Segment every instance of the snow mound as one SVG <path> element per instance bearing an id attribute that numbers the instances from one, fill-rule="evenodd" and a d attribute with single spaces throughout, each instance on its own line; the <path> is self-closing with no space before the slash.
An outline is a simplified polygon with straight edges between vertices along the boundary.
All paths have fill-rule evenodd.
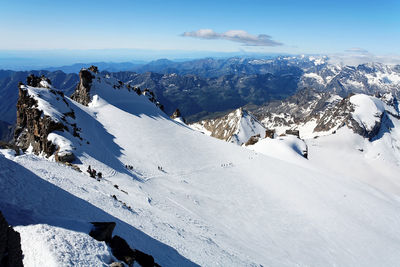
<path id="1" fill-rule="evenodd" d="M 264 138 L 266 129 L 261 122 L 260 122 L 251 114 L 245 110 L 240 108 L 222 117 L 214 119 L 200 121 L 200 122 L 189 125 L 192 129 L 201 132 L 216 138 L 239 145 L 246 143 L 252 136 L 260 135 L 261 138 Z"/>
<path id="2" fill-rule="evenodd" d="M 263 154 L 269 156 L 286 161 L 293 163 L 304 163 L 304 156 L 307 152 L 307 146 L 304 141 L 294 136 L 287 135 L 289 136 L 283 136 L 275 138 L 277 139 L 266 138 L 259 140 L 256 144 L 247 146 L 245 146 L 249 149 Z"/>
<path id="3" fill-rule="evenodd" d="M 251 138 L 249 137 L 256 135 L 260 135 L 261 138 L 264 138 L 266 129 L 255 117 L 246 111 L 242 109 L 238 109 L 237 111 L 236 109 L 236 115 L 239 119 L 240 118 L 237 124 L 235 133 L 228 139 L 228 143 L 229 142 L 235 143 L 240 145 L 246 142 Z"/>
<path id="4" fill-rule="evenodd" d="M 18 226 L 14 229 L 19 232 L 21 236 L 21 245 L 24 255 L 23 262 L 25 267 L 36 266 L 50 267 L 67 266 L 108 266 L 114 258 L 108 246 L 103 242 L 97 241 L 87 234 L 73 231 L 58 227 L 42 224 L 36 224 L 38 225 Z"/>
<path id="5" fill-rule="evenodd" d="M 385 104 L 380 100 L 374 97 L 363 94 L 358 94 L 350 97 L 350 103 L 354 105 L 354 110 L 352 114 L 353 119 L 358 122 L 360 126 L 364 126 L 365 130 L 371 131 L 380 120 L 382 115 L 385 110 Z"/>

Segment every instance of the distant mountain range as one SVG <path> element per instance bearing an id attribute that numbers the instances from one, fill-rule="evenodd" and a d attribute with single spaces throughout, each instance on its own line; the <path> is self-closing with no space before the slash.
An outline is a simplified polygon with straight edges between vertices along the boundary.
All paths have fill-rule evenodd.
<path id="1" fill-rule="evenodd" d="M 179 62 L 163 59 L 144 64 L 122 63 L 115 64 L 101 63 L 99 69 L 104 75 L 108 75 L 132 86 L 149 89 L 154 92 L 156 97 L 164 106 L 166 114 L 171 114 L 178 107 L 189 123 L 198 121 L 207 118 L 214 118 L 243 106 L 252 106 L 256 108 L 271 102 L 282 100 L 305 88 L 323 92 L 332 92 L 344 98 L 350 93 L 365 93 L 369 94 L 389 92 L 398 97 L 400 84 L 400 66 L 390 66 L 378 63 L 363 64 L 355 67 L 335 65 L 330 64 L 327 57 L 298 56 L 298 57 L 282 56 L 278 57 L 258 59 L 237 57 L 225 59 L 215 59 L 209 58 Z M 45 75 L 51 80 L 53 85 L 69 96 L 75 87 L 79 79 L 76 73 L 67 74 L 61 70 L 49 69 L 53 71 L 32 71 L 28 72 L 0 71 L 0 120 L 12 125 L 15 121 L 15 112 L 12 111 L 17 101 L 17 86 L 19 81 L 25 81 L 28 74 Z M 65 72 L 77 72 L 84 64 L 61 67 Z M 123 67 L 132 69 L 129 71 L 114 71 Z"/>

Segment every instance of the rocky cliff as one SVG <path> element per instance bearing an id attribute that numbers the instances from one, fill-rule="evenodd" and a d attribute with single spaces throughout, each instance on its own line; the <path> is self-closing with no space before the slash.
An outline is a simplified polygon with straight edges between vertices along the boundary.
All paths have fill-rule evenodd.
<path id="1" fill-rule="evenodd" d="M 26 86 L 20 83 L 19 90 L 19 96 L 17 104 L 17 121 L 14 136 L 16 144 L 25 150 L 31 147 L 32 151 L 37 154 L 44 152 L 48 156 L 52 155 L 56 150 L 56 146 L 51 142 L 47 138 L 50 133 L 57 130 L 60 131 L 64 131 L 64 126 L 62 123 L 54 121 L 50 116 L 43 114 L 43 111 L 38 108 L 38 101 L 36 100 L 29 94 Z M 31 84 L 28 76 L 27 86 L 36 85 L 41 85 L 35 82 Z M 52 90 L 53 94 L 59 94 L 60 97 L 63 97 L 63 93 Z"/>
<path id="2" fill-rule="evenodd" d="M 72 131 L 74 135 L 78 135 L 77 131 L 76 124 L 68 123 L 66 117 L 74 118 L 74 112 L 70 107 L 63 93 L 52 88 L 50 82 L 44 77 L 37 77 L 32 75 L 27 78 L 27 85 L 19 84 L 19 96 L 17 104 L 17 117 L 16 128 L 14 134 L 14 140 L 16 144 L 24 150 L 29 150 L 36 154 L 43 154 L 48 157 L 55 155 L 56 160 L 63 162 L 71 162 L 74 158 L 72 152 L 59 151 L 60 147 L 49 139 L 49 135 L 54 132 Z M 42 102 L 42 97 L 48 100 L 54 104 L 60 106 L 61 113 L 56 117 L 52 116 L 52 113 L 47 112 L 47 108 L 51 110 L 51 106 L 46 102 Z"/>
<path id="3" fill-rule="evenodd" d="M 370 139 L 374 138 L 379 132 L 383 123 L 389 119 L 389 115 L 393 118 L 398 118 L 399 114 L 398 109 L 398 103 L 396 98 L 392 93 L 382 94 L 377 94 L 374 96 L 362 94 L 351 94 L 344 98 L 332 93 L 326 92 L 319 92 L 315 90 L 305 89 L 284 101 L 272 103 L 253 111 L 256 116 L 267 128 L 276 129 L 279 134 L 284 133 L 288 130 L 299 130 L 301 136 L 310 137 L 332 133 L 341 127 L 345 126 L 353 130 L 357 134 Z"/>
<path id="4" fill-rule="evenodd" d="M 90 91 L 92 83 L 92 81 L 94 77 L 91 72 L 90 70 L 91 70 L 98 72 L 96 67 L 93 66 L 89 68 L 89 70 L 83 69 L 79 72 L 79 82 L 74 92 L 71 96 L 71 100 L 72 99 L 81 104 L 87 106 L 90 101 Z"/>
<path id="5" fill-rule="evenodd" d="M 0 266 L 5 267 L 23 267 L 23 256 L 21 248 L 21 241 L 20 234 L 13 229 L 7 222 L 3 216 L 0 211 Z"/>

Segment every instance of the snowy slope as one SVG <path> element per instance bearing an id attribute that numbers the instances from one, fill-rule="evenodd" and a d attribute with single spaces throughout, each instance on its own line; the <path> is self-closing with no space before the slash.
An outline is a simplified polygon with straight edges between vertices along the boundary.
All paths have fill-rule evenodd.
<path id="1" fill-rule="evenodd" d="M 256 144 L 247 146 L 248 149 L 253 150 L 262 154 L 282 160 L 292 163 L 295 163 L 301 165 L 307 164 L 305 161 L 305 155 L 307 152 L 307 146 L 305 142 L 297 137 L 292 135 L 286 136 L 281 136 L 274 139 L 266 138 L 259 140 Z"/>
<path id="2" fill-rule="evenodd" d="M 65 132 L 56 133 L 70 141 L 78 158 L 75 163 L 84 171 L 88 165 L 103 173 L 104 179 L 99 182 L 62 164 L 32 155 L 12 156 L 9 151 L 1 150 L 8 158 L 0 155 L 0 195 L 0 207 L 6 218 L 22 232 L 23 244 L 29 246 L 31 236 L 40 230 L 43 224 L 50 225 L 49 231 L 70 236 L 70 240 L 81 239 L 80 233 L 87 233 L 89 221 L 117 221 L 115 233 L 125 237 L 130 245 L 154 256 L 156 261 L 163 266 L 190 266 L 196 264 L 204 266 L 333 266 L 396 266 L 400 259 L 400 204 L 398 195 L 388 191 L 378 190 L 374 183 L 367 184 L 347 173 L 340 173 L 312 164 L 313 159 L 300 165 L 264 155 L 202 134 L 170 119 L 146 98 L 123 88 L 115 89 L 111 80 L 97 75 L 91 90 L 92 101 L 87 108 L 67 98 L 69 105 L 74 111 L 82 140 L 72 137 Z M 91 253 L 98 253 L 104 263 L 111 257 L 99 243 L 82 240 L 89 243 Z M 46 248 L 61 266 L 65 264 L 56 251 L 59 246 L 66 247 L 57 240 Z M 72 250 L 71 263 L 79 263 L 82 259 Z M 64 228 L 74 233 L 50 229 L 54 227 Z M 132 170 L 125 168 L 127 164 L 133 166 Z"/>

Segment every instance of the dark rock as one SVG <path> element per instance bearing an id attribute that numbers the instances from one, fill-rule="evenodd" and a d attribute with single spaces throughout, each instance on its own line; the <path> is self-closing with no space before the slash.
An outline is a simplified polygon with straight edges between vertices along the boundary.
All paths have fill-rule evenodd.
<path id="1" fill-rule="evenodd" d="M 10 226 L 8 224 L 0 211 L 0 267 L 18 267 L 23 266 L 23 256 L 21 248 L 21 243 L 20 234 L 17 232 Z"/>
<path id="2" fill-rule="evenodd" d="M 293 135 L 299 137 L 300 137 L 299 130 L 286 130 L 285 133 L 287 135 Z"/>
<path id="3" fill-rule="evenodd" d="M 180 110 L 178 109 L 176 109 L 172 115 L 169 117 L 172 119 L 181 118 L 183 122 L 187 123 L 186 122 L 186 121 L 181 114 Z"/>
<path id="4" fill-rule="evenodd" d="M 114 236 L 110 242 L 110 246 L 112 250 L 113 255 L 119 260 L 123 261 L 127 264 L 131 266 L 135 261 L 144 267 L 151 266 L 151 267 L 155 266 L 154 258 L 152 256 L 142 252 L 138 250 L 131 249 L 127 242 L 122 238 L 118 236 Z"/>
<path id="5" fill-rule="evenodd" d="M 265 136 L 265 138 L 271 138 L 273 139 L 275 134 L 275 130 L 266 129 Z"/>
<path id="6" fill-rule="evenodd" d="M 55 154 L 55 159 L 57 162 L 66 163 L 68 162 L 69 163 L 73 162 L 75 159 L 75 155 L 71 152 L 65 152 L 60 155 L 59 150 L 58 148 Z"/>
<path id="7" fill-rule="evenodd" d="M 87 69 L 93 72 L 94 73 L 98 73 L 98 67 L 96 66 L 92 65 Z"/>
<path id="8" fill-rule="evenodd" d="M 304 158 L 308 159 L 308 148 L 306 145 L 306 150 L 302 151 L 302 154 Z"/>
<path id="9" fill-rule="evenodd" d="M 142 252 L 138 250 L 134 250 L 135 257 L 135 261 L 137 261 L 140 265 L 144 267 L 148 266 L 150 267 L 155 266 L 154 258 L 152 256 Z"/>
<path id="10" fill-rule="evenodd" d="M 72 99 L 83 105 L 87 106 L 90 101 L 90 92 L 92 81 L 94 77 L 91 72 L 91 71 L 84 69 L 82 69 L 79 74 L 79 82 L 74 92 L 71 96 L 71 100 Z M 93 69 L 94 65 L 89 69 Z M 96 70 L 97 72 L 97 67 Z"/>
<path id="11" fill-rule="evenodd" d="M 181 113 L 179 109 L 176 109 L 175 111 L 171 116 L 172 120 L 173 119 L 181 117 Z"/>
<path id="12" fill-rule="evenodd" d="M 46 139 L 49 134 L 54 131 L 64 131 L 64 126 L 61 122 L 56 122 L 50 117 L 46 115 L 42 117 L 42 111 L 38 109 L 36 100 L 29 96 L 26 89 L 21 86 L 19 89 L 19 98 L 17 104 L 17 121 L 14 135 L 15 143 L 24 150 L 25 150 L 31 145 L 35 154 L 43 152 L 48 156 L 52 155 L 56 151 L 56 146 Z"/>
<path id="13" fill-rule="evenodd" d="M 20 149 L 17 145 L 8 143 L 6 142 L 0 141 L 0 149 L 11 149 L 15 151 L 17 156 L 18 155 L 20 154 Z"/>
<path id="14" fill-rule="evenodd" d="M 45 81 L 50 85 L 51 85 L 51 81 L 43 75 L 40 77 L 37 76 L 33 74 L 30 74 L 27 78 L 27 85 L 33 87 L 43 87 L 40 83 L 41 81 Z"/>
<path id="15" fill-rule="evenodd" d="M 260 134 L 253 136 L 251 136 L 247 142 L 246 141 L 245 146 L 252 145 L 256 144 L 259 140 L 260 138 Z"/>
<path id="16" fill-rule="evenodd" d="M 111 248 L 113 254 L 118 260 L 122 260 L 124 262 L 129 265 L 132 265 L 134 261 L 134 252 L 129 246 L 127 242 L 122 238 L 118 236 L 114 236 L 109 244 Z"/>
<path id="17" fill-rule="evenodd" d="M 116 224 L 115 222 L 91 222 L 91 223 L 93 226 L 89 234 L 90 236 L 99 241 L 101 241 L 110 242 L 112 239 L 112 234 Z"/>

